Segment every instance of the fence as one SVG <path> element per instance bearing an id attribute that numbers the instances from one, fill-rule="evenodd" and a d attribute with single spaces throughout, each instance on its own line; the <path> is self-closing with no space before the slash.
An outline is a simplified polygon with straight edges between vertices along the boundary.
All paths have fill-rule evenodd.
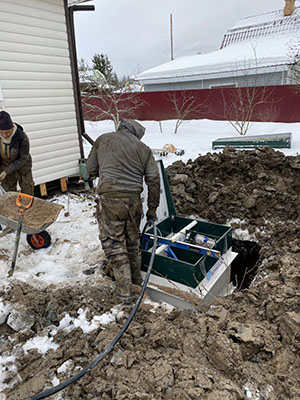
<path id="1" fill-rule="evenodd" d="M 264 87 L 240 88 L 223 88 L 196 90 L 153 92 L 134 92 L 130 96 L 119 94 L 118 109 L 121 110 L 120 114 L 120 118 L 133 118 L 139 120 L 155 120 L 159 121 L 171 119 L 178 119 L 181 107 L 182 119 L 240 120 L 245 119 L 245 112 L 251 112 L 248 116 L 251 121 L 294 122 L 300 122 L 300 90 L 296 90 L 296 86 L 268 86 Z M 82 96 L 84 117 L 87 120 L 99 120 L 99 114 L 96 107 L 103 108 L 107 108 L 107 97 L 105 103 L 100 97 Z M 137 99 L 140 105 L 137 109 L 136 107 Z M 131 103 L 135 105 L 131 110 Z M 124 99 L 122 104 L 122 95 Z M 189 111 L 186 107 L 190 107 Z"/>

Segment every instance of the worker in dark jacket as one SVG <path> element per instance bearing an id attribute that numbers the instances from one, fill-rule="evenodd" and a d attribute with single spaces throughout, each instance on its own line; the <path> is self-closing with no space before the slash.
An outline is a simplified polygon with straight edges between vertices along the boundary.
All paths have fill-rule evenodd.
<path id="1" fill-rule="evenodd" d="M 97 216 L 99 227 L 99 237 L 106 256 L 111 264 L 116 282 L 117 294 L 124 303 L 132 301 L 131 283 L 141 284 L 142 280 L 140 272 L 141 264 L 141 256 L 139 244 L 139 227 L 142 215 L 142 206 L 140 194 L 143 190 L 143 177 L 148 188 L 148 198 L 147 202 L 148 208 L 146 216 L 148 220 L 156 218 L 156 210 L 159 204 L 160 192 L 160 181 L 158 169 L 151 150 L 147 145 L 140 141 L 145 132 L 145 128 L 134 120 L 122 120 L 117 131 L 101 135 L 94 144 L 87 161 L 87 171 L 90 175 L 99 176 L 97 191 L 100 195 L 97 207 Z"/>
<path id="2" fill-rule="evenodd" d="M 9 114 L 2 110 L 0 113 L 0 180 L 1 184 L 6 191 L 17 191 L 17 182 L 21 188 L 21 192 L 33 195 L 34 191 L 34 184 L 32 176 L 32 160 L 29 151 L 29 140 L 22 127 L 18 124 L 13 122 Z"/>

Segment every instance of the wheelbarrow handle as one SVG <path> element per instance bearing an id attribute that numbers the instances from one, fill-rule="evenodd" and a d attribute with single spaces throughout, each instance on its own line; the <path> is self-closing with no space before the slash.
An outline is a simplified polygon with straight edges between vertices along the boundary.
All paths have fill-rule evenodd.
<path id="1" fill-rule="evenodd" d="M 19 215 L 24 215 L 26 209 L 29 209 L 32 205 L 34 197 L 31 195 L 30 195 L 23 193 L 19 193 L 16 199 L 16 204 L 20 209 L 19 213 L 21 214 Z M 27 199 L 30 201 L 26 204 L 22 203 L 21 199 L 23 198 Z"/>
<path id="2" fill-rule="evenodd" d="M 17 228 L 17 233 L 15 241 L 13 256 L 11 267 L 8 273 L 8 277 L 10 277 L 13 275 L 15 267 L 19 243 L 21 231 L 22 229 L 23 218 L 25 213 L 25 210 L 30 208 L 33 202 L 34 197 L 31 195 L 26 194 L 22 193 L 19 193 L 16 199 L 16 204 L 19 208 L 19 222 Z M 29 200 L 30 201 L 26 204 L 22 203 L 21 199 L 24 198 Z"/>

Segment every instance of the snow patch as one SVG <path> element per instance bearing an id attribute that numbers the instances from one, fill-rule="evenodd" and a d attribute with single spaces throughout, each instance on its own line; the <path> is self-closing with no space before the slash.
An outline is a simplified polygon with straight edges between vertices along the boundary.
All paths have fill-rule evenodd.
<path id="1" fill-rule="evenodd" d="M 99 316 L 95 315 L 90 322 L 88 321 L 86 315 L 89 310 L 87 307 L 84 311 L 81 307 L 77 312 L 78 314 L 78 318 L 73 318 L 68 314 L 66 314 L 59 324 L 58 328 L 52 329 L 50 333 L 53 337 L 59 330 L 65 330 L 68 332 L 78 327 L 81 328 L 84 333 L 88 333 L 102 326 L 103 325 L 107 325 L 111 323 L 111 322 L 115 322 L 119 319 L 123 317 L 124 312 L 119 310 L 117 307 L 113 307 L 110 311 L 103 314 Z"/>
<path id="2" fill-rule="evenodd" d="M 65 373 L 69 371 L 73 368 L 73 362 L 72 360 L 68 360 L 66 361 L 57 369 L 57 373 Z"/>
<path id="3" fill-rule="evenodd" d="M 251 235 L 249 233 L 248 229 L 237 228 L 239 229 L 235 229 L 234 233 L 234 237 L 237 239 L 242 240 L 251 240 Z"/>
<path id="4" fill-rule="evenodd" d="M 15 363 L 16 359 L 14 355 L 6 355 L 4 354 L 0 356 L 0 394 L 2 390 L 12 387 L 13 387 L 16 382 L 16 378 L 19 382 L 20 378 L 18 375 L 16 377 L 10 385 L 4 383 L 9 373 L 17 374 L 17 369 L 15 365 Z M 5 400 L 6 396 L 4 394 L 3 400 Z M 1 395 L 1 394 L 0 395 L 0 400 L 2 400 Z"/>
<path id="5" fill-rule="evenodd" d="M 53 378 L 51 382 L 53 386 L 55 386 L 59 385 L 60 381 L 56 376 L 54 377 Z"/>
<path id="6" fill-rule="evenodd" d="M 6 320 L 9 314 L 9 307 L 8 305 L 4 305 L 4 304 L 1 300 L 0 302 L 0 325 L 3 324 Z"/>
<path id="7" fill-rule="evenodd" d="M 45 336 L 36 336 L 33 338 L 28 340 L 23 346 L 24 353 L 27 354 L 29 349 L 36 349 L 40 354 L 44 355 L 51 349 L 56 350 L 59 346 L 58 344 L 54 343 L 53 338 L 49 338 Z"/>

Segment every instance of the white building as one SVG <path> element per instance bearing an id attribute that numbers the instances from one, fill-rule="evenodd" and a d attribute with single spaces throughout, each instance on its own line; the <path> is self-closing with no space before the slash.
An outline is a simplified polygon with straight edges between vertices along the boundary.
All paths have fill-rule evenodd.
<path id="1" fill-rule="evenodd" d="M 67 0 L 0 0 L 0 80 L 1 108 L 9 112 L 14 120 L 23 126 L 30 139 L 31 151 L 33 162 L 33 174 L 35 183 L 39 184 L 74 175 L 79 175 L 79 160 L 82 156 L 82 142 L 80 129 L 82 125 L 76 90 L 76 76 L 77 66 L 74 67 L 74 47 L 72 43 L 71 23 Z M 72 1 L 72 3 L 80 3 L 83 1 Z"/>
<path id="2" fill-rule="evenodd" d="M 291 61 L 290 54 L 290 46 L 300 34 L 300 7 L 294 8 L 294 0 L 286 0 L 286 6 L 284 10 L 279 10 L 240 19 L 238 23 L 226 32 L 220 49 L 210 53 L 189 56 L 176 59 L 143 72 L 136 78 L 144 87 L 144 91 L 150 91 L 204 89 L 220 87 L 233 87 L 278 85 L 291 84 L 289 65 Z M 288 12 L 286 8 L 292 1 L 292 9 Z"/>

